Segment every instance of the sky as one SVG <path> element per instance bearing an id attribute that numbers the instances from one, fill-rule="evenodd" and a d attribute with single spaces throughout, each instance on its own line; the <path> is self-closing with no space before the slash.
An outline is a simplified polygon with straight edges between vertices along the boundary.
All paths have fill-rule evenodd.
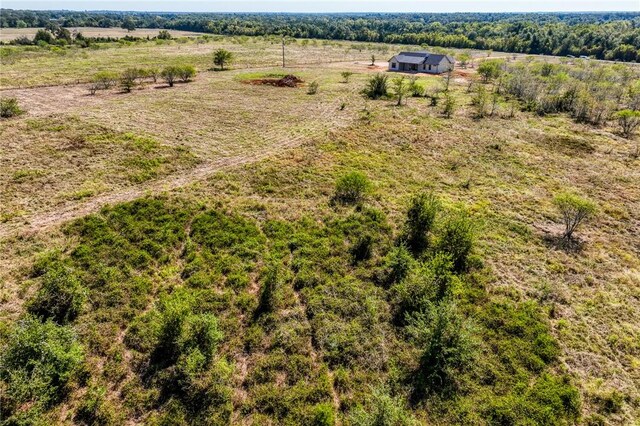
<path id="1" fill-rule="evenodd" d="M 0 4 L 3 8 L 24 9 L 112 10 L 137 11 L 226 12 L 402 12 L 527 12 L 550 11 L 633 11 L 640 12 L 640 0 L 462 0 L 297 0 L 245 0 L 209 1 L 187 0 L 176 1 L 162 0 L 1 0 Z"/>

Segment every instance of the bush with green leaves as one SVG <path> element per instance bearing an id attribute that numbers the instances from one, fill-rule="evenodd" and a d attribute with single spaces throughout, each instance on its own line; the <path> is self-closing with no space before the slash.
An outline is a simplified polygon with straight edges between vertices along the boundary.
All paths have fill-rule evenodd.
<path id="1" fill-rule="evenodd" d="M 368 395 L 366 405 L 358 407 L 348 416 L 348 425 L 359 426 L 417 426 L 421 423 L 413 416 L 404 399 L 401 395 L 393 396 L 387 387 L 379 387 L 373 389 Z"/>
<path id="2" fill-rule="evenodd" d="M 339 178 L 336 184 L 334 198 L 337 201 L 346 204 L 354 204 L 362 202 L 371 185 L 367 177 L 363 173 L 354 171 L 346 174 Z"/>
<path id="3" fill-rule="evenodd" d="M 9 118 L 21 115 L 25 112 L 19 106 L 18 102 L 16 98 L 2 98 L 0 101 L 0 118 Z"/>
<path id="4" fill-rule="evenodd" d="M 630 138 L 634 134 L 636 129 L 640 126 L 640 111 L 636 111 L 627 109 L 616 112 L 614 115 L 620 129 L 620 133 L 626 138 Z"/>
<path id="5" fill-rule="evenodd" d="M 404 226 L 404 236 L 407 246 L 414 254 L 419 255 L 429 246 L 429 238 L 434 228 L 436 218 L 441 207 L 440 203 L 436 196 L 431 193 L 421 193 L 412 197 L 407 212 L 407 217 Z"/>
<path id="6" fill-rule="evenodd" d="M 354 73 L 350 71 L 344 71 L 340 73 L 344 83 L 348 83 L 350 78 Z"/>
<path id="7" fill-rule="evenodd" d="M 411 91 L 410 84 L 407 80 L 405 76 L 398 76 L 392 80 L 392 92 L 397 100 L 396 106 L 401 106 L 404 99 Z"/>
<path id="8" fill-rule="evenodd" d="M 437 252 L 441 252 L 450 256 L 453 266 L 454 271 L 458 272 L 462 272 L 466 271 L 469 265 L 469 260 L 474 244 L 475 238 L 476 226 L 467 211 L 462 210 L 449 213 L 444 219 L 442 224 L 439 228 L 437 241 L 434 248 Z"/>
<path id="9" fill-rule="evenodd" d="M 572 240 L 575 231 L 581 223 L 593 216 L 596 212 L 596 205 L 591 201 L 571 193 L 566 192 L 558 194 L 554 197 L 553 202 L 561 215 L 562 220 L 564 227 L 563 237 L 568 241 Z"/>
<path id="10" fill-rule="evenodd" d="M 438 253 L 428 261 L 417 264 L 408 274 L 406 278 L 391 288 L 395 309 L 396 320 L 400 323 L 407 323 L 412 315 L 430 309 L 431 305 L 446 299 L 450 297 L 458 279 L 452 272 L 453 265 L 450 258 L 442 253 Z"/>
<path id="11" fill-rule="evenodd" d="M 161 76 L 170 87 L 173 87 L 176 81 L 180 76 L 181 70 L 179 66 L 166 66 L 161 72 Z"/>
<path id="12" fill-rule="evenodd" d="M 443 110 L 443 114 L 445 118 L 451 118 L 453 115 L 455 111 L 456 107 L 456 103 L 455 99 L 450 93 L 446 93 L 445 97 Z"/>
<path id="13" fill-rule="evenodd" d="M 447 300 L 443 300 L 412 314 L 408 320 L 407 331 L 416 341 L 422 350 L 419 368 L 415 375 L 415 390 L 418 395 L 426 395 L 433 392 L 438 393 L 447 393 L 457 389 L 459 380 L 464 372 L 471 368 L 478 353 L 477 332 L 474 325 L 461 314 L 455 304 Z"/>
<path id="14" fill-rule="evenodd" d="M 391 285 L 402 281 L 407 277 L 413 266 L 414 260 L 410 252 L 403 243 L 400 245 L 392 248 L 385 257 L 384 264 L 384 280 L 387 285 Z"/>
<path id="15" fill-rule="evenodd" d="M 54 263 L 50 269 L 43 275 L 41 285 L 35 295 L 27 304 L 27 309 L 31 314 L 44 320 L 50 319 L 60 324 L 65 324 L 75 319 L 81 311 L 86 299 L 86 291 L 77 275 L 73 269 L 63 265 Z"/>
<path id="16" fill-rule="evenodd" d="M 134 68 L 128 68 L 123 71 L 120 76 L 120 86 L 124 92 L 130 92 L 138 84 L 138 80 L 141 78 L 142 74 L 140 69 Z"/>
<path id="17" fill-rule="evenodd" d="M 185 83 L 190 81 L 194 78 L 196 74 L 196 68 L 190 65 L 182 65 L 180 66 L 179 67 L 179 77 L 181 81 Z"/>
<path id="18" fill-rule="evenodd" d="M 233 53 L 224 49 L 219 49 L 214 52 L 214 57 L 213 59 L 214 65 L 218 66 L 222 71 L 226 67 L 224 66 L 229 64 L 233 61 L 234 57 Z"/>
<path id="19" fill-rule="evenodd" d="M 110 71 L 102 71 L 95 74 L 93 78 L 93 82 L 97 84 L 100 90 L 106 90 L 114 86 L 118 80 L 118 74 L 114 72 Z"/>
<path id="20" fill-rule="evenodd" d="M 66 396 L 72 383 L 79 380 L 84 370 L 84 352 L 74 332 L 68 327 L 58 325 L 51 321 L 44 322 L 32 317 L 26 317 L 18 322 L 8 339 L 8 344 L 2 348 L 0 359 L 0 379 L 4 384 L 1 408 L 2 417 L 8 421 L 15 420 L 15 424 L 21 424 L 17 419 L 26 413 L 16 411 L 18 407 L 28 407 L 27 411 L 36 416 L 43 411 Z"/>
<path id="21" fill-rule="evenodd" d="M 388 90 L 388 76 L 382 73 L 378 73 L 369 78 L 367 84 L 363 90 L 364 95 L 371 99 L 379 99 L 387 96 Z"/>
<path id="22" fill-rule="evenodd" d="M 307 91 L 307 94 L 312 95 L 313 95 L 317 94 L 319 85 L 317 81 L 314 81 L 310 83 L 310 84 Z"/>
<path id="23" fill-rule="evenodd" d="M 170 40 L 173 38 L 168 30 L 160 30 L 156 38 L 160 40 Z"/>
<path id="24" fill-rule="evenodd" d="M 501 75 L 503 71 L 504 61 L 495 59 L 491 59 L 482 61 L 478 67 L 478 73 L 482 78 L 485 83 L 493 80 L 497 78 Z"/>

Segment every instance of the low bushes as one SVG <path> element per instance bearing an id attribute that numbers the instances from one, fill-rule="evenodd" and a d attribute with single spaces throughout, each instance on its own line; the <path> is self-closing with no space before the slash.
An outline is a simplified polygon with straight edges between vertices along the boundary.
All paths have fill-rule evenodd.
<path id="1" fill-rule="evenodd" d="M 86 292 L 77 276 L 71 268 L 58 264 L 54 264 L 43 276 L 41 287 L 27 306 L 28 311 L 34 315 L 44 320 L 50 319 L 60 324 L 65 324 L 75 319 L 81 311 L 86 298 Z"/>
<path id="2" fill-rule="evenodd" d="M 355 204 L 362 201 L 370 187 L 369 181 L 365 175 L 359 172 L 350 172 L 339 179 L 336 183 L 334 200 L 346 204 Z"/>
<path id="3" fill-rule="evenodd" d="M 367 84 L 363 90 L 363 94 L 367 97 L 371 99 L 379 99 L 383 97 L 387 96 L 388 90 L 388 75 L 381 73 L 379 73 L 369 78 Z"/>
<path id="4" fill-rule="evenodd" d="M 5 385 L 0 406 L 3 419 L 8 419 L 10 424 L 30 424 L 27 418 L 34 419 L 53 404 L 63 399 L 68 392 L 71 383 L 80 379 L 83 371 L 84 353 L 73 332 L 68 328 L 49 321 L 43 323 L 33 317 L 26 317 L 17 324 L 0 356 L 0 378 Z M 16 411 L 18 405 L 28 408 Z"/>
<path id="5" fill-rule="evenodd" d="M 4 98 L 0 100 L 0 118 L 9 118 L 21 115 L 25 112 L 19 106 L 16 98 Z"/>

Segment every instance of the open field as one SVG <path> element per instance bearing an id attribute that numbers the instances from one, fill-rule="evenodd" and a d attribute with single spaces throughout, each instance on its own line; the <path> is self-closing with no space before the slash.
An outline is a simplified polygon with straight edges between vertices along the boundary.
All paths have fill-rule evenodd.
<path id="1" fill-rule="evenodd" d="M 81 33 L 86 37 L 101 37 L 120 38 L 128 35 L 138 37 L 154 37 L 158 35 L 159 30 L 143 28 L 130 31 L 120 28 L 75 27 L 69 27 L 68 29 L 72 34 Z M 39 28 L 2 28 L 0 31 L 0 41 L 10 41 L 20 37 L 24 37 L 33 38 Z M 201 35 L 203 33 L 175 30 L 168 30 L 173 37 L 193 37 Z"/>
<path id="2" fill-rule="evenodd" d="M 565 114 L 511 113 L 505 99 L 492 117 L 475 118 L 470 84 L 480 84 L 476 69 L 456 70 L 449 85 L 458 107 L 450 120 L 426 98 L 408 98 L 404 106 L 396 107 L 393 100 L 366 100 L 360 93 L 368 78 L 386 65 L 369 66 L 369 57 L 388 57 L 398 46 L 322 41 L 289 47 L 288 70 L 306 82 L 298 88 L 248 84 L 250 80 L 284 73 L 278 66 L 280 46 L 261 39 L 223 39 L 207 42 L 144 43 L 69 53 L 19 51 L 3 58 L 0 96 L 17 98 L 27 114 L 0 123 L 0 338 L 6 339 L 10 325 L 26 311 L 42 277 L 33 271 L 57 255 L 87 283 L 93 309 L 82 313 L 73 325 L 87 353 L 88 383 L 76 385 L 47 415 L 48 423 L 73 424 L 95 390 L 103 389 L 102 403 L 115 425 L 125 416 L 127 424 L 157 424 L 172 407 L 156 391 L 167 377 L 148 368 L 148 344 L 142 334 L 182 288 L 197 292 L 198 304 L 218 316 L 223 334 L 213 372 L 190 386 L 216 382 L 214 401 L 237 424 L 294 424 L 309 413 L 295 410 L 324 404 L 336 411 L 339 424 L 357 424 L 354 412 L 381 388 L 394 395 L 404 395 L 406 370 L 413 367 L 418 356 L 392 319 L 394 292 L 375 280 L 394 238 L 401 234 L 409 198 L 422 191 L 433 191 L 447 209 L 465 206 L 477 224 L 477 270 L 461 276 L 456 293 L 465 312 L 482 328 L 498 314 L 489 307 L 534 305 L 560 349 L 556 358 L 535 368 L 518 364 L 544 345 L 544 334 L 532 337 L 523 330 L 522 347 L 488 332 L 480 366 L 495 375 L 464 375 L 465 392 L 454 403 L 436 398 L 408 404 L 419 423 L 510 424 L 506 408 L 531 383 L 564 376 L 580 393 L 579 415 L 548 424 L 636 424 L 640 413 L 640 140 L 620 138 L 611 123 L 597 126 L 575 122 Z M 125 94 L 114 88 L 89 96 L 86 83 L 96 71 L 155 66 L 187 61 L 200 71 L 193 82 L 172 87 L 150 82 Z M 597 202 L 598 215 L 579 230 L 580 250 L 566 251 L 556 243 L 561 228 L 552 197 L 566 188 Z M 356 169 L 371 180 L 371 189 L 362 207 L 335 206 L 331 201 L 337 178 Z M 274 313 L 255 319 L 252 312 L 260 309 L 264 270 L 276 259 L 282 266 L 283 303 Z M 377 232 L 373 257 L 359 264 L 350 261 L 347 246 L 365 232 Z M 220 47 L 234 51 L 238 60 L 231 71 L 211 71 L 211 51 Z M 429 92 L 443 84 L 443 76 L 419 75 L 419 83 Z M 306 94 L 312 81 L 320 83 L 317 95 Z M 517 378 L 522 388 L 504 390 Z M 341 73 L 347 70 L 354 73 L 345 84 Z M 151 260 L 136 261 L 146 249 Z M 125 203 L 108 211 L 100 208 Z"/>

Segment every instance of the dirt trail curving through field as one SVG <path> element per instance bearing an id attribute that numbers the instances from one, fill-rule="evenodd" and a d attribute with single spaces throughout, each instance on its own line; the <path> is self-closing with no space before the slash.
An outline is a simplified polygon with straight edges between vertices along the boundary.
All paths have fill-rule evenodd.
<path id="1" fill-rule="evenodd" d="M 297 147 L 331 129 L 347 125 L 350 121 L 346 115 L 336 114 L 341 101 L 346 98 L 346 94 L 339 99 L 324 105 L 317 116 L 318 120 L 301 134 L 290 136 L 285 139 L 281 138 L 276 135 L 267 135 L 266 139 L 271 142 L 267 147 L 239 155 L 230 156 L 214 160 L 205 161 L 194 168 L 129 188 L 100 195 L 88 200 L 80 201 L 72 201 L 45 212 L 22 216 L 19 222 L 11 222 L 0 225 L 0 239 L 27 232 L 35 232 L 44 230 L 98 211 L 104 206 L 135 200 L 136 198 L 168 192 L 204 180 L 218 172 L 227 169 L 261 161 L 290 149 Z"/>

